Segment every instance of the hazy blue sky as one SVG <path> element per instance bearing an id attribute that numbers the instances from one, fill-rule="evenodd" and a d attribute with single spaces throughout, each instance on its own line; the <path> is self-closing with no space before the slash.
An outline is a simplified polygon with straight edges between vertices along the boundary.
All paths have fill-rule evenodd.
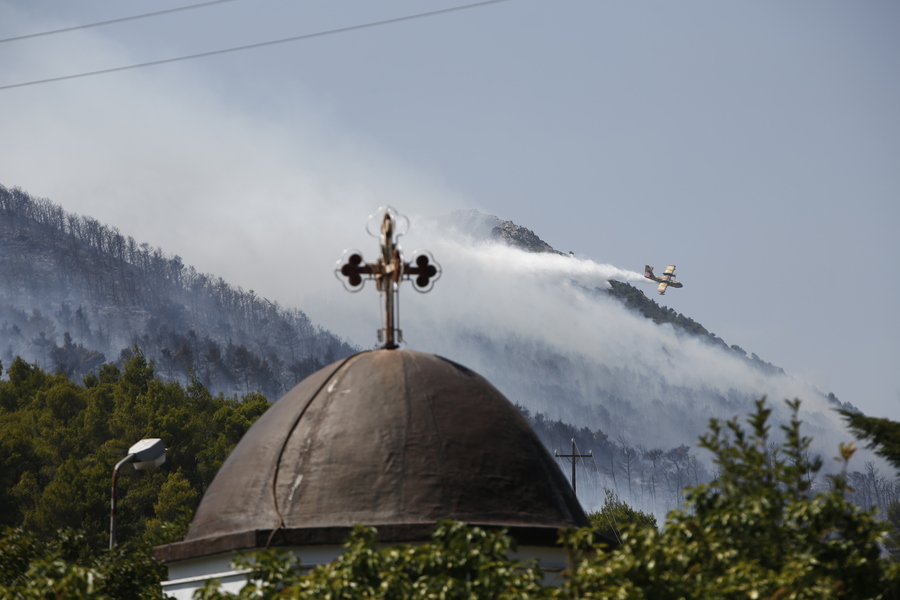
<path id="1" fill-rule="evenodd" d="M 900 4 L 894 2 L 512 1 L 237 53 L 41 85 L 0 90 L 0 183 L 25 189 L 183 257 L 186 262 L 293 307 L 340 331 L 341 316 L 328 311 L 330 294 L 344 294 L 329 272 L 344 246 L 368 244 L 362 230 L 367 213 L 388 202 L 407 214 L 439 215 L 456 208 L 476 208 L 525 225 L 560 250 L 633 271 L 674 263 L 685 286 L 660 299 L 725 339 L 875 415 L 900 419 L 900 40 Z M 0 43 L 0 86 L 312 33 L 461 5 L 444 1 L 363 1 L 236 0 L 206 8 L 51 36 Z M 0 0 L 0 39 L 189 4 L 185 2 Z"/>

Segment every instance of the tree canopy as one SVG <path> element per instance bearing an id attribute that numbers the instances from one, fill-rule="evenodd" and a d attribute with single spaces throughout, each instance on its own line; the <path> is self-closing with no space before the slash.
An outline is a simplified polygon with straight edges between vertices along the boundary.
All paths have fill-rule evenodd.
<path id="1" fill-rule="evenodd" d="M 133 444 L 143 438 L 162 438 L 168 449 L 166 463 L 159 469 L 136 472 L 127 468 L 118 479 L 118 538 L 135 539 L 153 534 L 159 541 L 180 533 L 173 523 L 182 523 L 181 529 L 232 448 L 270 403 L 258 393 L 246 394 L 242 399 L 211 395 L 196 379 L 185 388 L 176 382 L 163 382 L 155 376 L 153 364 L 136 351 L 121 372 L 115 365 L 104 365 L 82 385 L 73 384 L 62 374 L 50 375 L 18 358 L 9 366 L 8 380 L 0 381 L 0 526 L 22 527 L 41 538 L 51 538 L 61 527 L 82 531 L 88 547 L 96 550 L 106 547 L 108 538 L 111 470 Z"/>
<path id="2" fill-rule="evenodd" d="M 867 416 L 857 411 L 841 410 L 840 412 L 847 421 L 850 428 L 860 439 L 868 442 L 870 448 L 874 448 L 876 453 L 884 458 L 897 469 L 900 470 L 900 423 L 887 419 Z"/>

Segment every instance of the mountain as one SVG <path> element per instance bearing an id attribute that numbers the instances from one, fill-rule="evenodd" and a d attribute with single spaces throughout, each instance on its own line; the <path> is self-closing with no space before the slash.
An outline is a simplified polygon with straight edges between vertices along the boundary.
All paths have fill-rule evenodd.
<path id="1" fill-rule="evenodd" d="M 156 363 L 156 371 L 165 378 L 187 382 L 194 376 L 212 391 L 234 394 L 259 390 L 272 399 L 320 367 L 355 351 L 356 347 L 312 323 L 301 310 L 285 307 L 183 264 L 181 258 L 141 242 L 89 217 L 70 214 L 49 200 L 31 197 L 25 191 L 0 187 L 0 357 L 7 365 L 18 355 L 50 371 L 58 370 L 78 380 L 105 362 L 125 362 L 135 346 Z"/>
<path id="2" fill-rule="evenodd" d="M 579 495 L 587 506 L 603 500 L 602 488 L 614 489 L 635 506 L 660 513 L 680 501 L 680 481 L 702 481 L 712 467 L 703 451 L 696 450 L 698 437 L 707 432 L 709 420 L 739 418 L 753 411 L 754 401 L 768 397 L 775 423 L 785 424 L 790 416 L 783 399 L 800 398 L 805 434 L 813 437 L 813 451 L 827 458 L 835 455 L 839 443 L 854 439 L 834 409 L 854 407 L 734 344 L 730 345 L 694 320 L 648 298 L 637 286 L 647 283 L 642 274 L 561 253 L 528 229 L 476 211 L 460 211 L 433 224 L 419 223 L 424 231 L 417 244 L 427 246 L 443 267 L 443 276 L 428 300 L 417 302 L 415 311 L 403 316 L 405 330 L 415 332 L 415 347 L 449 357 L 484 375 L 528 414 L 548 448 L 568 454 L 574 437 L 580 452 L 594 451 L 593 458 L 586 460 L 585 480 L 594 478 L 595 494 L 579 482 Z M 668 500 L 647 506 L 648 474 L 665 464 Z M 777 426 L 772 430 L 773 442 L 782 434 Z M 859 453 L 856 460 L 861 464 L 870 457 Z"/>
<path id="3" fill-rule="evenodd" d="M 402 314 L 406 331 L 417 349 L 447 356 L 484 375 L 522 409 L 548 448 L 568 454 L 574 439 L 579 453 L 593 454 L 579 463 L 579 497 L 589 510 L 602 504 L 606 487 L 637 508 L 661 514 L 680 503 L 683 488 L 709 479 L 711 466 L 693 447 L 711 418 L 727 419 L 750 413 L 755 400 L 769 394 L 776 419 L 786 417 L 781 398 L 802 397 L 805 431 L 817 441 L 816 451 L 825 455 L 850 437 L 832 408 L 850 406 L 708 332 L 701 324 L 653 301 L 630 282 L 643 282 L 642 275 L 578 258 L 552 248 L 530 229 L 475 211 L 460 211 L 437 221 L 417 223 L 444 268 L 438 291 Z M 214 393 L 241 394 L 259 390 L 272 400 L 319 367 L 359 350 L 357 345 L 311 322 L 302 310 L 286 307 L 183 264 L 182 260 L 87 217 L 70 214 L 50 201 L 0 186 L 0 359 L 8 366 L 15 355 L 78 380 L 108 361 L 124 365 L 136 347 L 155 363 L 159 376 L 184 383 L 199 381 Z M 860 490 L 894 485 L 875 474 L 855 476 Z"/>
<path id="4" fill-rule="evenodd" d="M 667 307 L 663 307 L 645 295 L 643 291 L 628 283 L 610 279 L 608 285 L 603 291 L 658 325 L 669 324 L 684 332 L 698 337 L 746 360 L 754 367 L 770 374 L 785 374 L 783 369 L 761 359 L 755 353 L 748 356 L 746 351 L 736 345 L 729 346 L 720 338 L 692 319 Z M 487 215 L 471 209 L 456 211 L 451 214 L 451 222 L 458 231 L 465 232 L 473 238 L 484 241 L 498 241 L 527 252 L 546 253 L 565 256 L 563 252 L 558 251 L 541 239 L 531 230 L 493 215 Z M 829 399 L 839 408 L 856 409 L 848 403 L 840 403 L 833 394 L 829 394 Z"/>

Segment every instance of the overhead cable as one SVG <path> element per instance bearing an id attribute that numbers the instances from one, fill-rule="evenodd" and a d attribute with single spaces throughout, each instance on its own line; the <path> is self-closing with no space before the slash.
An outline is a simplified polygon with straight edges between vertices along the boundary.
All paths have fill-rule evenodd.
<path id="1" fill-rule="evenodd" d="M 229 2 L 234 0 L 212 0 L 206 2 L 148 13 L 119 18 L 93 23 L 74 26 L 53 30 L 23 35 L 0 39 L 0 43 L 9 42 L 67 32 L 128 21 L 188 10 Z"/>
<path id="2" fill-rule="evenodd" d="M 511 0 L 486 0 L 479 2 L 443 9 L 409 15 L 317 32 L 240 46 L 165 59 L 75 74 L 0 86 L 0 90 L 3 90 L 91 76 L 123 71 L 164 64 L 201 58 L 222 54 L 241 51 L 343 33 L 439 15 L 506 2 Z"/>

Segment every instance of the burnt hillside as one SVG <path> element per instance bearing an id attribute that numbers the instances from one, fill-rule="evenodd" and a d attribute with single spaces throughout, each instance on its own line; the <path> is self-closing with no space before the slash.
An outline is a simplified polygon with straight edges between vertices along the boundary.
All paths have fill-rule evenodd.
<path id="1" fill-rule="evenodd" d="M 182 263 L 182 259 L 138 241 L 91 218 L 68 213 L 50 200 L 35 198 L 20 189 L 0 187 L 0 358 L 8 365 L 14 356 L 21 356 L 45 368 L 81 378 L 104 362 L 124 361 L 136 346 L 155 362 L 161 376 L 186 381 L 194 376 L 212 390 L 229 394 L 258 390 L 273 398 L 314 370 L 355 350 L 345 341 L 313 324 L 301 310 L 286 308 Z"/>

